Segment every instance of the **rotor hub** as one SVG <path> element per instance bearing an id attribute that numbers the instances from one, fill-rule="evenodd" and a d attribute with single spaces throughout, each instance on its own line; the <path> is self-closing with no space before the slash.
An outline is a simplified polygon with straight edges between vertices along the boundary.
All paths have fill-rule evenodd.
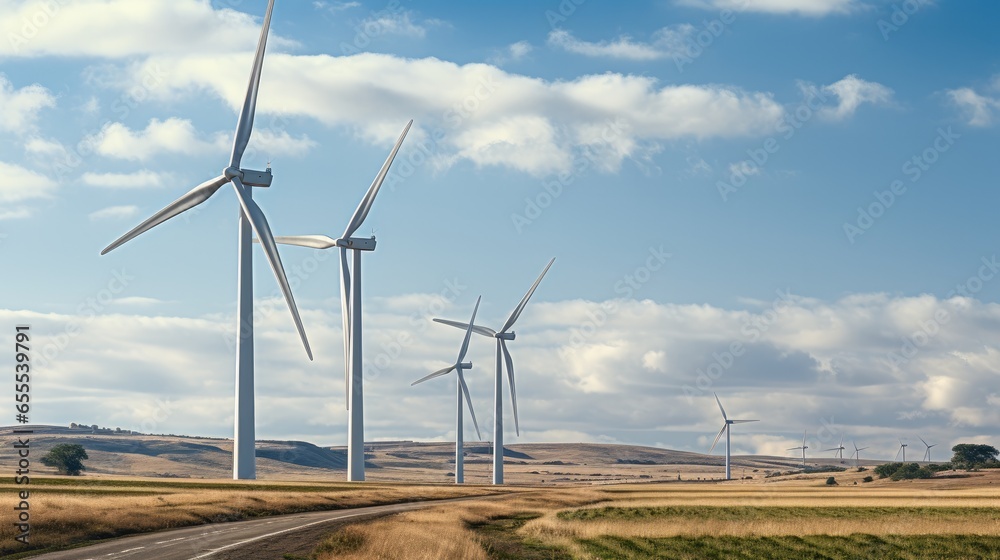
<path id="1" fill-rule="evenodd" d="M 240 178 L 242 181 L 243 176 L 243 172 L 239 169 L 235 167 L 228 167 L 222 171 L 227 180 L 231 180 L 235 177 Z"/>

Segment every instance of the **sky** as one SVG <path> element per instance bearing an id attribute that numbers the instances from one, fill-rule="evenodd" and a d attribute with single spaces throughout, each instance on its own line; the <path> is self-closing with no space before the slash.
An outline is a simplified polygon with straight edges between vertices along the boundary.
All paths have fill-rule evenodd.
<path id="1" fill-rule="evenodd" d="M 378 249 L 363 256 L 366 439 L 454 440 L 454 378 L 409 387 L 411 382 L 454 361 L 463 333 L 431 321 L 432 317 L 465 320 L 482 294 L 478 323 L 498 328 L 551 257 L 555 263 L 515 327 L 514 355 L 521 433 L 515 438 L 507 402 L 506 443 L 604 441 L 706 452 L 722 423 L 712 392 L 717 392 L 731 417 L 762 420 L 733 429 L 733 452 L 788 455 L 807 429 L 811 453 L 855 441 L 869 456 L 891 458 L 902 440 L 922 454 L 921 436 L 941 459 L 959 442 L 993 442 L 1000 419 L 1000 288 L 994 207 L 1000 202 L 994 165 L 1000 119 L 1000 49 L 993 28 L 1000 4 L 938 0 L 661 0 L 628 4 L 583 0 L 454 3 L 277 0 L 263 72 L 256 124 L 244 168 L 273 168 L 274 184 L 253 193 L 276 235 L 340 234 L 407 120 L 415 121 L 360 235 L 377 235 Z M 103 257 L 100 249 L 162 207 L 225 167 L 266 4 L 265 0 L 0 0 L 0 260 L 3 264 L 0 325 L 12 340 L 15 324 L 31 325 L 34 363 L 32 422 L 53 424 L 83 423 L 160 433 L 230 437 L 233 420 L 237 202 L 230 189 Z M 257 436 L 334 445 L 347 443 L 337 258 L 330 252 L 282 246 L 281 255 L 316 356 L 308 361 L 262 252 L 255 253 Z M 493 342 L 477 336 L 468 355 L 476 366 L 467 374 L 484 440 L 492 430 Z"/>

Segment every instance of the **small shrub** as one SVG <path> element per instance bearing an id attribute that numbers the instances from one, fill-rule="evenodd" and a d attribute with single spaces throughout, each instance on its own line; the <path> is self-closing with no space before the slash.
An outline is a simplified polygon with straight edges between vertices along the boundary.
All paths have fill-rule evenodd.
<path id="1" fill-rule="evenodd" d="M 872 476 L 867 476 L 863 478 L 862 482 L 866 483 L 873 482 L 873 480 L 874 480 Z"/>
<path id="2" fill-rule="evenodd" d="M 828 477 L 826 481 L 826 485 L 836 485 L 838 484 L 835 478 L 836 477 L 831 476 L 829 477 Z"/>

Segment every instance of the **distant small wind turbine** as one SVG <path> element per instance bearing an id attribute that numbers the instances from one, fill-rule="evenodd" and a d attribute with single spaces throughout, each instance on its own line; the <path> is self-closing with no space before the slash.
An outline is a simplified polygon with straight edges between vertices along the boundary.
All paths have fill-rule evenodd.
<path id="1" fill-rule="evenodd" d="M 843 460 L 843 452 L 846 448 L 843 444 L 843 435 L 841 441 L 838 447 L 827 449 L 823 451 L 836 451 L 835 456 Z"/>
<path id="2" fill-rule="evenodd" d="M 721 404 L 717 394 L 713 393 L 716 399 L 724 420 L 724 424 L 714 441 L 709 451 L 710 455 L 724 432 L 726 436 L 725 476 L 726 480 L 731 480 L 731 444 L 730 429 L 733 424 L 755 422 L 759 420 L 742 420 L 728 419 L 725 411 Z"/>
<path id="3" fill-rule="evenodd" d="M 806 450 L 808 447 L 806 444 L 806 431 L 804 431 L 803 437 L 803 441 L 801 446 L 790 448 L 787 450 L 801 450 L 802 454 L 802 465 L 805 466 L 806 462 Z"/>
<path id="4" fill-rule="evenodd" d="M 852 452 L 851 458 L 856 458 L 856 465 L 854 466 L 859 466 L 860 462 L 860 451 L 863 450 L 868 449 L 868 447 L 864 447 L 858 448 L 855 441 L 854 443 L 852 440 L 852 444 L 855 450 L 853 454 Z"/>
<path id="5" fill-rule="evenodd" d="M 908 445 L 899 440 L 900 442 L 900 446 L 895 457 L 894 458 L 894 462 L 900 455 L 901 452 L 902 454 L 902 462 L 905 463 L 905 449 Z"/>
<path id="6" fill-rule="evenodd" d="M 925 454 L 923 460 L 927 462 L 931 462 L 931 448 L 936 446 L 939 444 L 929 444 L 918 436 L 918 437 L 925 446 L 926 448 Z"/>
<path id="7" fill-rule="evenodd" d="M 481 299 L 481 295 L 478 299 L 466 331 L 465 336 L 457 360 L 453 365 L 435 372 L 412 383 L 413 386 L 457 370 L 457 399 L 455 480 L 456 484 L 464 483 L 463 419 L 463 395 L 468 405 L 478 437 L 482 439 L 480 434 L 471 399 L 470 393 L 463 374 L 463 370 L 472 369 L 472 363 L 462 361 L 465 357 L 469 346 L 475 319 Z"/>

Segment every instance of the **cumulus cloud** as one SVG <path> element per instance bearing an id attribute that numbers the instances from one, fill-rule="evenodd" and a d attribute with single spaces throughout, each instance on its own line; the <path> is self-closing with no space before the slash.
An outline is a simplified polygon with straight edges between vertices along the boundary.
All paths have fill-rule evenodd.
<path id="1" fill-rule="evenodd" d="M 727 10 L 779 14 L 789 14 L 814 17 L 849 13 L 863 8 L 864 4 L 859 0 L 676 0 L 676 4 L 686 6 L 715 10 Z"/>
<path id="2" fill-rule="evenodd" d="M 0 162 L 0 176 L 4 177 L 0 184 L 0 202 L 6 203 L 17 203 L 33 199 L 48 198 L 53 194 L 57 186 L 53 180 L 43 175 L 15 164 Z"/>
<path id="3" fill-rule="evenodd" d="M 994 112 L 1000 109 L 1000 97 L 978 92 L 974 89 L 966 87 L 946 91 L 948 99 L 962 114 L 968 125 L 978 127 L 987 127 L 994 124 Z M 994 79 L 992 90 L 1000 92 L 1000 75 Z"/>
<path id="4" fill-rule="evenodd" d="M 395 11 L 384 10 L 363 20 L 357 27 L 370 36 L 389 35 L 395 35 L 422 39 L 426 37 L 428 27 L 445 25 L 443 21 L 435 19 L 428 19 L 418 22 L 414 13 L 407 10 Z"/>
<path id="5" fill-rule="evenodd" d="M 138 207 L 130 205 L 125 206 L 115 206 L 109 207 L 90 213 L 88 216 L 91 221 L 98 221 L 112 219 L 122 219 L 134 217 L 138 212 Z"/>
<path id="6" fill-rule="evenodd" d="M 53 56 L 119 58 L 158 53 L 198 53 L 253 52 L 259 35 L 262 14 L 253 16 L 228 8 L 214 9 L 211 3 L 198 0 L 147 1 L 139 2 L 128 0 L 75 0 L 71 2 L 53 2 L 45 0 L 15 0 L 5 3 L 5 16 L 0 22 L 0 34 L 6 39 L 0 43 L 0 58 Z M 268 47 L 287 48 L 297 44 L 272 33 Z M 97 12 L 101 17 L 92 17 Z"/>
<path id="7" fill-rule="evenodd" d="M 850 75 L 832 84 L 822 87 L 823 92 L 833 96 L 837 99 L 837 107 L 824 107 L 818 114 L 831 120 L 843 120 L 853 115 L 859 106 L 865 103 L 876 105 L 887 105 L 892 102 L 893 90 L 879 83 L 866 81 L 855 75 Z"/>
<path id="8" fill-rule="evenodd" d="M 43 109 L 55 107 L 56 103 L 55 97 L 45 88 L 37 84 L 31 85 L 16 89 L 5 75 L 0 74 L 0 131 L 11 132 L 22 134 L 32 132 L 39 114 Z"/>
<path id="9" fill-rule="evenodd" d="M 85 185 L 113 189 L 132 189 L 157 188 L 165 186 L 172 178 L 171 174 L 154 172 L 149 170 L 143 170 L 131 173 L 96 173 L 88 172 L 83 174 L 82 179 Z"/>
<path id="10" fill-rule="evenodd" d="M 590 42 L 578 39 L 568 31 L 559 29 L 550 32 L 547 41 L 549 45 L 570 52 L 587 56 L 611 58 L 640 61 L 648 61 L 686 54 L 689 41 L 697 30 L 691 24 L 681 24 L 663 28 L 655 32 L 650 42 L 635 41 L 630 36 L 622 36 L 611 41 Z"/>

